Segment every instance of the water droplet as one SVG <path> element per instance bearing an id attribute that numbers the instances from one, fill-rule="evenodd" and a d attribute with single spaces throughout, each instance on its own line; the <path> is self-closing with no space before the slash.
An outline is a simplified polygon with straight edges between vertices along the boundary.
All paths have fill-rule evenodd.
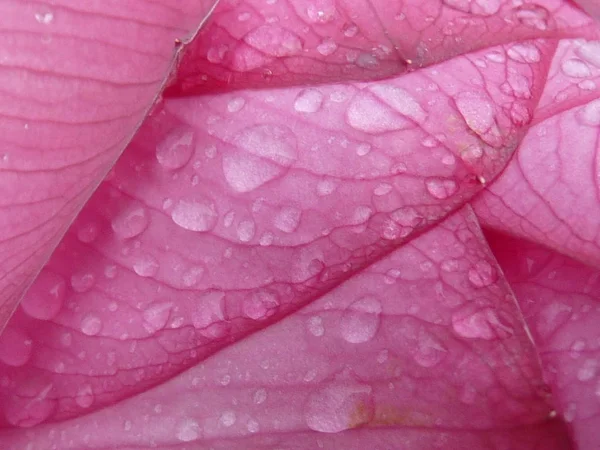
<path id="1" fill-rule="evenodd" d="M 600 99 L 596 99 L 588 103 L 588 104 L 578 111 L 578 115 L 579 119 L 583 122 L 583 124 L 595 127 L 600 125 Z"/>
<path id="2" fill-rule="evenodd" d="M 349 125 L 359 131 L 369 133 L 380 133 L 401 130 L 410 126 L 411 122 L 399 114 L 382 101 L 371 96 L 359 93 L 352 101 L 346 111 L 346 118 Z"/>
<path id="3" fill-rule="evenodd" d="M 171 170 L 179 169 L 187 164 L 193 154 L 195 146 L 194 142 L 195 134 L 193 130 L 186 127 L 173 130 L 167 137 L 157 144 L 156 151 L 156 158 L 160 165 L 166 169 Z"/>
<path id="4" fill-rule="evenodd" d="M 115 265 L 107 265 L 104 270 L 104 274 L 106 278 L 111 279 L 115 278 L 115 277 L 117 273 L 117 266 Z"/>
<path id="5" fill-rule="evenodd" d="M 267 291 L 258 291 L 247 296 L 244 300 L 242 308 L 244 315 L 254 320 L 260 320 L 269 317 L 275 313 L 276 309 L 280 304 L 276 295 Z"/>
<path id="6" fill-rule="evenodd" d="M 0 360 L 6 364 L 13 367 L 19 367 L 25 365 L 30 359 L 32 351 L 32 341 L 22 330 L 8 326 L 2 333 L 0 336 Z"/>
<path id="7" fill-rule="evenodd" d="M 372 396 L 372 387 L 348 382 L 341 384 L 332 384 L 310 394 L 304 408 L 304 415 L 307 426 L 314 431 L 329 433 L 336 433 L 363 425 L 371 421 L 374 415 L 374 408 Z"/>
<path id="8" fill-rule="evenodd" d="M 259 388 L 261 389 L 256 390 L 253 396 L 253 400 L 256 405 L 261 404 L 265 402 L 267 398 L 267 391 L 263 388 Z"/>
<path id="9" fill-rule="evenodd" d="M 274 235 L 270 232 L 266 232 L 260 237 L 259 241 L 259 245 L 264 246 L 269 246 L 273 243 L 274 239 Z"/>
<path id="10" fill-rule="evenodd" d="M 80 324 L 80 328 L 83 333 L 88 336 L 95 336 L 101 331 L 102 327 L 102 322 L 100 318 L 92 313 L 88 313 L 88 314 L 84 316 Z"/>
<path id="11" fill-rule="evenodd" d="M 50 320 L 57 316 L 63 305 L 66 293 L 66 281 L 59 275 L 44 268 L 40 273 L 35 281 L 23 298 L 20 305 L 24 312 L 30 317 L 41 320 Z"/>
<path id="12" fill-rule="evenodd" d="M 144 277 L 154 277 L 157 273 L 159 268 L 159 264 L 157 260 L 153 256 L 149 255 L 143 255 L 137 258 L 136 258 L 133 264 L 133 269 L 137 275 Z"/>
<path id="13" fill-rule="evenodd" d="M 244 41 L 252 47 L 267 55 L 278 57 L 283 57 L 295 55 L 302 50 L 302 43 L 298 36 L 290 31 L 278 25 L 272 24 L 266 24 L 252 30 L 244 37 Z"/>
<path id="14" fill-rule="evenodd" d="M 230 427 L 235 424 L 236 420 L 236 416 L 235 412 L 231 411 L 224 411 L 221 416 L 219 420 L 222 426 L 226 427 Z"/>
<path id="15" fill-rule="evenodd" d="M 34 14 L 34 16 L 37 22 L 41 24 L 47 25 L 52 23 L 54 19 L 54 15 L 51 11 L 47 10 L 45 10 Z"/>
<path id="16" fill-rule="evenodd" d="M 568 59 L 561 62 L 561 68 L 564 74 L 571 77 L 578 78 L 583 78 L 587 77 L 591 75 L 590 69 L 586 63 L 580 60 L 576 59 Z"/>
<path id="17" fill-rule="evenodd" d="M 317 337 L 320 337 L 324 335 L 325 331 L 322 318 L 319 316 L 313 316 L 308 320 L 307 325 L 308 329 L 311 334 Z"/>
<path id="18" fill-rule="evenodd" d="M 499 63 L 504 63 L 506 59 L 505 55 L 502 51 L 498 50 L 493 50 L 486 54 L 486 59 L 487 59 L 492 62 Z"/>
<path id="19" fill-rule="evenodd" d="M 201 200 L 197 199 L 191 200 L 180 200 L 171 212 L 171 217 L 174 223 L 187 230 L 205 232 L 213 229 L 217 222 L 218 216 L 214 203 L 207 199 Z"/>
<path id="20" fill-rule="evenodd" d="M 222 386 L 226 386 L 230 384 L 231 380 L 231 376 L 228 374 L 224 374 L 226 375 L 223 375 L 219 381 L 219 382 Z"/>
<path id="21" fill-rule="evenodd" d="M 495 119 L 495 111 L 491 102 L 480 93 L 466 91 L 460 94 L 456 100 L 456 105 L 465 122 L 469 128 L 479 135 L 485 135 L 492 129 Z"/>
<path id="22" fill-rule="evenodd" d="M 363 343 L 372 339 L 375 335 L 379 327 L 380 321 L 380 314 L 382 310 L 381 303 L 374 297 L 369 296 L 359 299 L 348 306 L 341 318 L 340 327 L 342 336 L 348 343 Z"/>
<path id="23" fill-rule="evenodd" d="M 588 41 L 583 43 L 577 48 L 576 53 L 583 59 L 597 67 L 600 67 L 600 41 Z"/>
<path id="24" fill-rule="evenodd" d="M 134 237 L 140 234 L 147 228 L 149 220 L 146 211 L 146 209 L 140 206 L 130 206 L 119 213 L 111 222 L 111 226 L 116 235 L 125 239 Z"/>
<path id="25" fill-rule="evenodd" d="M 370 153 L 371 149 L 372 148 L 370 144 L 364 143 L 360 144 L 356 147 L 356 152 L 358 156 L 364 156 Z"/>
<path id="26" fill-rule="evenodd" d="M 243 220 L 238 224 L 237 229 L 237 233 L 238 237 L 241 242 L 248 242 L 254 238 L 255 232 L 255 225 L 254 221 L 250 220 Z"/>
<path id="27" fill-rule="evenodd" d="M 95 282 L 95 278 L 93 274 L 83 272 L 85 273 L 78 273 L 71 276 L 71 285 L 74 291 L 79 293 L 83 293 L 89 291 L 93 286 Z"/>
<path id="28" fill-rule="evenodd" d="M 486 287 L 491 285 L 497 280 L 498 276 L 496 269 L 488 262 L 484 260 L 480 260 L 469 270 L 468 274 L 468 278 L 471 283 L 476 287 Z"/>
<path id="29" fill-rule="evenodd" d="M 100 230 L 98 224 L 92 223 L 88 223 L 78 229 L 77 234 L 77 238 L 83 243 L 90 243 L 94 241 L 98 236 Z"/>
<path id="30" fill-rule="evenodd" d="M 212 325 L 220 323 L 224 320 L 224 313 L 223 308 L 225 298 L 225 294 L 220 291 L 214 291 L 203 295 L 197 299 L 196 308 L 191 317 L 193 326 L 197 329 L 206 330 L 208 334 L 211 334 L 208 329 Z"/>
<path id="31" fill-rule="evenodd" d="M 514 15 L 521 24 L 539 30 L 546 30 L 548 27 L 548 22 L 550 14 L 546 8 L 536 4 L 527 4 L 520 6 L 514 10 Z"/>
<path id="32" fill-rule="evenodd" d="M 374 195 L 381 196 L 385 195 L 391 192 L 393 188 L 391 184 L 387 183 L 380 183 L 373 191 Z"/>
<path id="33" fill-rule="evenodd" d="M 298 208 L 292 207 L 282 207 L 275 216 L 274 221 L 274 226 L 281 231 L 286 233 L 290 233 L 294 232 L 297 228 L 299 224 L 302 212 Z"/>
<path id="34" fill-rule="evenodd" d="M 518 43 L 512 45 L 507 51 L 507 55 L 513 60 L 518 62 L 529 63 L 535 63 L 541 61 L 541 54 L 539 50 L 536 46 L 531 43 Z"/>
<path id="35" fill-rule="evenodd" d="M 452 319 L 452 323 L 455 333 L 462 337 L 473 339 L 477 338 L 481 339 L 490 340 L 508 336 L 514 333 L 513 328 L 509 325 L 501 322 L 495 311 L 490 307 L 478 309 L 469 305 L 453 314 Z"/>
<path id="36" fill-rule="evenodd" d="M 388 360 L 389 356 L 389 351 L 386 349 L 384 349 L 380 351 L 377 356 L 377 362 L 380 364 L 382 364 Z"/>
<path id="37" fill-rule="evenodd" d="M 327 179 L 325 180 L 320 180 L 317 185 L 317 194 L 320 196 L 326 196 L 332 194 L 337 188 L 337 184 L 336 182 L 332 180 Z"/>
<path id="38" fill-rule="evenodd" d="M 323 99 L 323 94 L 317 89 L 313 88 L 309 88 L 300 91 L 297 96 L 294 102 L 294 109 L 299 112 L 306 113 L 313 113 L 318 111 L 321 107 Z"/>
<path id="39" fill-rule="evenodd" d="M 76 404 L 83 408 L 89 408 L 93 404 L 95 397 L 91 385 L 87 384 L 80 387 L 77 392 L 75 399 Z"/>
<path id="40" fill-rule="evenodd" d="M 379 65 L 379 61 L 376 56 L 369 53 L 361 52 L 355 60 L 355 64 L 359 67 L 367 69 L 376 67 Z"/>
<path id="41" fill-rule="evenodd" d="M 400 225 L 407 227 L 415 227 L 423 223 L 424 219 L 422 215 L 414 208 L 409 206 L 404 206 L 392 212 L 390 216 L 394 222 Z"/>
<path id="42" fill-rule="evenodd" d="M 583 382 L 588 381 L 592 379 L 597 375 L 598 367 L 598 361 L 594 359 L 586 359 L 578 370 L 577 375 L 578 380 Z"/>
<path id="43" fill-rule="evenodd" d="M 438 339 L 423 329 L 421 329 L 418 336 L 416 350 L 413 356 L 416 362 L 423 367 L 430 368 L 439 364 L 442 360 L 447 352 L 447 350 Z"/>
<path id="44" fill-rule="evenodd" d="M 331 39 L 327 38 L 322 41 L 316 48 L 317 52 L 324 56 L 328 56 L 332 54 L 336 51 L 338 47 L 336 43 Z"/>
<path id="45" fill-rule="evenodd" d="M 259 423 L 256 420 L 252 419 L 248 419 L 247 424 L 247 428 L 250 433 L 257 433 L 260 429 Z"/>
<path id="46" fill-rule="evenodd" d="M 227 109 L 230 113 L 234 113 L 239 111 L 244 107 L 246 102 L 245 102 L 244 98 L 240 97 L 236 97 L 229 101 L 227 105 Z"/>
<path id="47" fill-rule="evenodd" d="M 349 23 L 344 26 L 343 31 L 343 32 L 345 36 L 350 38 L 356 36 L 358 33 L 359 29 L 357 25 L 353 23 Z"/>
<path id="48" fill-rule="evenodd" d="M 436 177 L 432 177 L 425 180 L 425 184 L 428 192 L 435 198 L 442 200 L 450 197 L 456 193 L 458 189 L 458 185 L 454 180 L 447 178 Z"/>
<path id="49" fill-rule="evenodd" d="M 201 431 L 199 424 L 195 420 L 188 418 L 182 421 L 178 427 L 176 432 L 176 436 L 180 441 L 187 442 L 194 441 L 200 437 Z"/>
<path id="50" fill-rule="evenodd" d="M 165 327 L 170 317 L 172 307 L 172 303 L 168 302 L 156 302 L 149 305 L 143 312 L 144 327 L 149 333 L 153 333 Z"/>

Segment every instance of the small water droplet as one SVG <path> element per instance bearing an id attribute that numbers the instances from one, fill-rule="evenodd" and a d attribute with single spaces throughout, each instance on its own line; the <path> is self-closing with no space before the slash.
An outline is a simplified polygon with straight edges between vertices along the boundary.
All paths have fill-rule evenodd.
<path id="1" fill-rule="evenodd" d="M 39 12 L 34 15 L 37 22 L 42 24 L 47 25 L 52 23 L 54 19 L 54 15 L 51 11 L 47 10 L 46 10 Z"/>
<path id="2" fill-rule="evenodd" d="M 83 272 L 85 273 L 78 273 L 71 276 L 71 285 L 74 291 L 79 293 L 83 293 L 89 291 L 93 286 L 95 282 L 95 278 L 93 274 Z"/>
<path id="3" fill-rule="evenodd" d="M 98 236 L 100 229 L 97 223 L 88 223 L 78 229 L 77 234 L 77 238 L 83 243 L 90 243 L 94 241 Z"/>
<path id="4" fill-rule="evenodd" d="M 432 177 L 425 180 L 426 188 L 430 195 L 437 199 L 443 200 L 448 198 L 455 194 L 458 190 L 458 185 L 454 180 L 447 178 L 436 177 Z"/>
<path id="5" fill-rule="evenodd" d="M 484 260 L 480 260 L 469 270 L 468 274 L 468 278 L 471 283 L 476 287 L 486 287 L 491 285 L 497 280 L 498 276 L 496 269 L 488 262 Z"/>
<path id="6" fill-rule="evenodd" d="M 156 275 L 158 271 L 159 267 L 159 263 L 153 256 L 149 255 L 143 255 L 137 258 L 136 258 L 133 264 L 133 268 L 136 274 L 143 277 L 152 277 Z"/>
<path id="7" fill-rule="evenodd" d="M 370 153 L 371 149 L 372 148 L 370 144 L 366 143 L 361 143 L 363 144 L 359 144 L 356 148 L 356 152 L 358 156 L 364 156 Z"/>
<path id="8" fill-rule="evenodd" d="M 250 220 L 243 220 L 238 224 L 237 229 L 237 233 L 238 237 L 241 242 L 247 242 L 251 241 L 254 237 L 255 233 L 255 225 L 254 221 Z"/>
<path id="9" fill-rule="evenodd" d="M 325 331 L 322 318 L 319 316 L 313 316 L 308 320 L 307 325 L 308 329 L 311 334 L 317 337 L 320 337 L 324 335 Z"/>
<path id="10" fill-rule="evenodd" d="M 75 399 L 75 401 L 80 407 L 85 408 L 89 408 L 93 404 L 94 400 L 94 394 L 91 385 L 87 384 L 80 387 L 77 392 Z"/>
<path id="11" fill-rule="evenodd" d="M 258 291 L 247 296 L 244 300 L 242 308 L 245 315 L 254 320 L 260 320 L 268 318 L 275 313 L 276 309 L 280 304 L 276 295 L 267 291 Z"/>
<path id="12" fill-rule="evenodd" d="M 477 308 L 468 304 L 466 307 L 453 314 L 452 319 L 453 330 L 460 336 L 465 338 L 490 340 L 511 335 L 515 332 L 511 325 L 502 322 L 496 313 L 492 308 Z"/>
<path id="13" fill-rule="evenodd" d="M 246 102 L 245 102 L 244 98 L 240 97 L 236 97 L 229 101 L 227 105 L 227 109 L 230 113 L 234 113 L 239 111 L 244 107 Z"/>
<path id="14" fill-rule="evenodd" d="M 252 419 L 248 419 L 247 424 L 247 428 L 250 433 L 257 433 L 260 429 L 259 423 L 256 420 Z"/>
<path id="15" fill-rule="evenodd" d="M 380 321 L 380 314 L 382 310 L 381 304 L 377 298 L 369 296 L 359 299 L 348 306 L 341 318 L 340 327 L 342 336 L 348 343 L 363 343 L 372 339 L 375 335 L 379 327 Z"/>
<path id="16" fill-rule="evenodd" d="M 261 389 L 256 390 L 253 396 L 253 401 L 256 405 L 261 404 L 265 402 L 267 398 L 267 391 L 263 388 L 259 388 Z"/>
<path id="17" fill-rule="evenodd" d="M 195 134 L 193 130 L 187 127 L 183 127 L 173 131 L 156 146 L 156 158 L 160 165 L 166 169 L 171 170 L 178 169 L 186 165 L 191 158 L 195 148 L 194 139 L 195 141 Z"/>
<path id="18" fill-rule="evenodd" d="M 385 195 L 389 193 L 393 190 L 393 186 L 391 184 L 387 183 L 380 183 L 373 191 L 374 195 L 381 196 Z"/>
<path id="19" fill-rule="evenodd" d="M 164 328 L 170 317 L 172 307 L 172 303 L 168 302 L 155 302 L 146 307 L 143 313 L 144 322 L 144 327 L 149 333 L 153 333 L 163 328 Z"/>
<path id="20" fill-rule="evenodd" d="M 299 224 L 302 212 L 298 208 L 292 207 L 284 207 L 279 210 L 274 219 L 274 226 L 281 231 L 286 233 L 290 233 L 294 232 L 297 228 Z"/>
<path id="21" fill-rule="evenodd" d="M 384 349 L 380 351 L 377 356 L 377 362 L 381 364 L 382 364 L 387 361 L 389 356 L 389 351 L 386 349 Z"/>
<path id="22" fill-rule="evenodd" d="M 88 336 L 95 336 L 101 331 L 102 327 L 102 320 L 97 316 L 91 313 L 89 313 L 83 317 L 82 322 L 81 320 L 80 328 L 83 333 Z"/>
<path id="23" fill-rule="evenodd" d="M 176 436 L 180 441 L 187 442 L 194 441 L 200 437 L 201 430 L 199 425 L 194 419 L 188 418 L 182 421 L 179 425 L 176 432 Z"/>
<path id="24" fill-rule="evenodd" d="M 328 56 L 332 54 L 336 51 L 338 47 L 336 43 L 331 39 L 327 38 L 322 41 L 316 48 L 317 52 L 324 56 Z"/>
<path id="25" fill-rule="evenodd" d="M 309 88 L 300 91 L 297 96 L 294 102 L 294 109 L 299 112 L 306 113 L 314 113 L 318 111 L 321 107 L 323 99 L 323 94 L 317 89 L 313 88 Z"/>
<path id="26" fill-rule="evenodd" d="M 586 125 L 590 126 L 595 127 L 600 125 L 600 99 L 597 99 L 590 102 L 578 111 L 578 116 L 581 121 Z"/>
<path id="27" fill-rule="evenodd" d="M 34 283 L 22 299 L 20 306 L 27 315 L 33 318 L 41 320 L 50 320 L 57 316 L 63 305 L 66 294 L 66 282 L 61 276 L 48 270 L 43 269 L 38 276 Z"/>
<path id="28" fill-rule="evenodd" d="M 358 33 L 359 29 L 357 25 L 353 23 L 349 23 L 344 26 L 343 31 L 343 32 L 345 36 L 350 38 L 356 36 Z"/>
<path id="29" fill-rule="evenodd" d="M 307 426 L 314 431 L 329 433 L 336 433 L 363 425 L 371 421 L 374 415 L 374 409 L 371 386 L 356 384 L 348 382 L 343 384 L 333 384 L 324 387 L 310 394 L 304 408 L 304 415 Z"/>
<path id="30" fill-rule="evenodd" d="M 226 411 L 221 414 L 219 421 L 224 427 L 230 427 L 235 424 L 237 418 L 235 412 L 231 411 Z"/>
<path id="31" fill-rule="evenodd" d="M 594 359 L 586 359 L 578 370 L 577 375 L 578 380 L 583 382 L 588 381 L 592 379 L 597 375 L 598 367 L 598 361 Z"/>
<path id="32" fill-rule="evenodd" d="M 212 230 L 217 223 L 218 215 L 214 203 L 207 199 L 201 200 L 195 199 L 193 200 L 180 200 L 171 212 L 171 217 L 174 223 L 186 230 L 203 232 Z"/>

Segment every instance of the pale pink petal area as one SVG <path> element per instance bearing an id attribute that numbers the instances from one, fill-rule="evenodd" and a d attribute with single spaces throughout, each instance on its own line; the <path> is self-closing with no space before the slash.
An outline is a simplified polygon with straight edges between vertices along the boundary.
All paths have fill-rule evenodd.
<path id="1" fill-rule="evenodd" d="M 600 41 L 570 40 L 561 42 L 549 73 L 546 87 L 530 129 L 511 162 L 498 179 L 475 200 L 473 208 L 486 226 L 550 246 L 562 253 L 598 267 L 600 263 L 600 177 L 599 141 L 600 117 L 600 101 L 598 97 L 600 78 Z M 526 48 L 522 52 L 524 58 L 530 58 L 531 52 Z"/>
<path id="2" fill-rule="evenodd" d="M 520 42 L 535 38 L 598 37 L 598 28 L 594 21 L 575 6 L 564 1 L 548 0 L 529 2 L 506 0 L 420 0 L 392 1 L 322 0 L 311 2 L 300 0 L 274 1 L 250 0 L 245 2 L 229 1 L 221 2 L 209 24 L 187 50 L 180 67 L 176 84 L 167 89 L 167 95 L 185 95 L 251 87 L 282 86 L 350 81 L 384 79 L 447 60 L 458 55 L 513 42 Z"/>
<path id="3" fill-rule="evenodd" d="M 166 383 L 103 411 L 62 423 L 55 442 L 61 449 L 94 448 L 193 448 L 224 448 L 237 442 L 244 448 L 331 448 L 363 449 L 369 441 L 383 448 L 421 449 L 426 448 L 462 449 L 466 441 L 478 449 L 564 449 L 569 447 L 560 421 L 555 420 L 534 345 L 527 332 L 514 296 L 495 262 L 472 212 L 468 207 L 425 234 L 367 268 L 291 316 L 219 352 L 193 368 Z M 43 442 L 54 425 L 43 424 L 27 433 L 5 433 L 6 450 L 22 448 L 26 440 L 34 447 Z M 130 360 L 145 350 L 140 344 L 129 356 Z M 153 366 L 138 370 L 141 374 L 155 371 L 157 360 Z"/>
<path id="4" fill-rule="evenodd" d="M 598 19 L 600 18 L 600 2 L 597 0 L 571 0 L 578 5 L 592 17 Z"/>
<path id="5" fill-rule="evenodd" d="M 477 64 L 489 51 L 453 59 L 438 66 L 379 83 L 337 84 L 279 90 L 249 91 L 168 101 L 151 117 L 80 215 L 25 299 L 11 325 L 30 342 L 25 358 L 1 367 L 8 378 L 0 387 L 6 425 L 25 426 L 79 415 L 145 390 L 198 363 L 220 349 L 291 314 L 435 224 L 471 199 L 507 162 L 526 129 L 555 45 L 538 41 L 529 44 L 541 54 L 539 62 L 527 66 L 508 57 L 513 46 L 494 48 L 493 55 L 505 55 L 501 63 Z M 501 88 L 506 73 L 519 74 L 529 87 L 528 96 Z M 30 398 L 33 393 L 49 406 L 34 419 L 22 417 L 24 410 L 41 410 Z"/>
<path id="6" fill-rule="evenodd" d="M 491 243 L 518 299 L 522 310 L 539 350 L 546 378 L 552 389 L 557 409 L 568 424 L 575 444 L 582 449 L 595 449 L 600 441 L 600 343 L 598 325 L 600 321 L 600 272 L 542 247 L 518 240 L 492 235 Z"/>
<path id="7" fill-rule="evenodd" d="M 39 2 L 17 0 L 1 2 L 0 8 L 3 24 L 0 61 L 2 136 L 0 162 L 0 329 L 4 328 L 24 292 L 36 276 L 75 217 L 130 140 L 147 113 L 168 76 L 179 46 L 176 41 L 190 39 L 206 17 L 214 2 L 206 0 L 178 2 L 176 6 L 168 1 L 99 2 L 71 0 L 56 1 L 49 5 Z"/>

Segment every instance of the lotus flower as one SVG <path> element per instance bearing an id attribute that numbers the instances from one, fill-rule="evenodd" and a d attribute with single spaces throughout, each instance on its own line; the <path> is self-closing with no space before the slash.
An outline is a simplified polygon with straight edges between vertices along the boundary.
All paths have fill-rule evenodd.
<path id="1" fill-rule="evenodd" d="M 0 201 L 0 447 L 7 450 L 158 449 L 351 449 L 594 450 L 600 445 L 600 115 L 600 8 L 595 0 L 256 0 L 54 1 L 1 0 L 3 31 L 0 37 L 1 114 Z"/>

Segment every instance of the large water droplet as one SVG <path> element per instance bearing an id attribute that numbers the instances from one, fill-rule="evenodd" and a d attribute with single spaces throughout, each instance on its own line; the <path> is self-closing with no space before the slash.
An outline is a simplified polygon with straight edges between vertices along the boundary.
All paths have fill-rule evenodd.
<path id="1" fill-rule="evenodd" d="M 456 105 L 465 122 L 469 128 L 479 135 L 484 135 L 490 131 L 494 124 L 495 118 L 495 111 L 491 102 L 480 93 L 472 92 L 462 92 L 456 100 Z"/>
<path id="2" fill-rule="evenodd" d="M 576 53 L 582 58 L 595 66 L 600 68 L 600 41 L 591 41 L 582 43 L 582 45 L 577 48 Z"/>
<path id="3" fill-rule="evenodd" d="M 350 104 L 346 112 L 346 117 L 348 124 L 356 130 L 368 133 L 382 133 L 392 131 L 401 130 L 411 125 L 410 121 L 399 114 L 382 101 L 369 95 L 359 94 L 353 100 Z"/>
<path id="4" fill-rule="evenodd" d="M 404 89 L 389 84 L 381 83 L 377 83 L 370 88 L 371 92 L 377 95 L 380 99 L 393 108 L 393 110 L 419 123 L 423 122 L 426 119 L 427 115 L 415 97 L 409 92 Z"/>
<path id="5" fill-rule="evenodd" d="M 312 88 L 308 88 L 300 91 L 295 100 L 294 105 L 295 110 L 299 112 L 306 113 L 313 113 L 318 111 L 321 107 L 323 99 L 323 95 L 318 89 Z"/>
<path id="6" fill-rule="evenodd" d="M 32 286 L 23 298 L 20 305 L 24 312 L 30 317 L 41 320 L 49 320 L 55 317 L 61 309 L 66 295 L 66 282 L 61 276 L 48 270 L 42 270 Z"/>
<path id="7" fill-rule="evenodd" d="M 498 276 L 496 269 L 488 262 L 484 260 L 480 260 L 469 270 L 468 274 L 468 278 L 471 283 L 476 287 L 486 287 L 492 284 L 497 280 Z"/>
<path id="8" fill-rule="evenodd" d="M 81 331 L 88 336 L 95 336 L 101 331 L 102 327 L 102 321 L 96 314 L 89 313 L 83 317 L 80 326 Z"/>
<path id="9" fill-rule="evenodd" d="M 458 185 L 454 180 L 447 178 L 436 177 L 432 177 L 425 180 L 426 189 L 433 197 L 441 200 L 446 199 L 450 197 L 456 193 L 458 189 Z"/>
<path id="10" fill-rule="evenodd" d="M 314 0 L 306 6 L 306 17 L 310 23 L 325 23 L 329 22 L 333 20 L 336 14 L 336 10 L 335 3 L 331 0 Z"/>
<path id="11" fill-rule="evenodd" d="M 372 339 L 375 335 L 378 329 L 380 322 L 380 314 L 382 310 L 381 304 L 377 298 L 368 296 L 370 297 L 364 297 L 352 303 L 345 311 L 341 318 L 340 327 L 342 336 L 348 343 L 363 343 Z"/>
<path id="12" fill-rule="evenodd" d="M 145 208 L 141 206 L 136 206 L 132 205 L 120 212 L 111 222 L 111 226 L 116 235 L 125 239 L 135 237 L 144 231 L 148 225 L 149 219 Z"/>
<path id="13" fill-rule="evenodd" d="M 196 440 L 200 437 L 201 431 L 199 424 L 195 420 L 188 418 L 182 421 L 177 428 L 176 435 L 177 439 L 184 442 L 188 442 Z"/>
<path id="14" fill-rule="evenodd" d="M 315 431 L 330 433 L 336 433 L 363 425 L 371 421 L 374 414 L 374 408 L 372 396 L 372 390 L 371 386 L 350 383 L 332 384 L 310 394 L 305 405 L 304 412 L 305 421 L 309 428 Z"/>
<path id="15" fill-rule="evenodd" d="M 538 48 L 534 44 L 527 42 L 529 43 L 521 43 L 513 44 L 507 51 L 507 55 L 513 60 L 518 62 L 529 63 L 535 63 L 541 61 L 541 54 Z"/>
<path id="16" fill-rule="evenodd" d="M 237 229 L 237 233 L 238 237 L 241 242 L 248 242 L 252 240 L 255 234 L 256 229 L 255 222 L 251 220 L 243 220 L 238 224 Z"/>
<path id="17" fill-rule="evenodd" d="M 160 165 L 167 169 L 172 170 L 181 168 L 189 161 L 194 151 L 194 131 L 189 128 L 180 128 L 173 131 L 156 146 L 156 157 Z"/>
<path id="18" fill-rule="evenodd" d="M 173 209 L 171 213 L 171 217 L 174 223 L 187 230 L 205 232 L 213 229 L 217 222 L 218 217 L 216 208 L 213 202 L 207 199 L 188 199 L 184 199 L 179 201 Z"/>

